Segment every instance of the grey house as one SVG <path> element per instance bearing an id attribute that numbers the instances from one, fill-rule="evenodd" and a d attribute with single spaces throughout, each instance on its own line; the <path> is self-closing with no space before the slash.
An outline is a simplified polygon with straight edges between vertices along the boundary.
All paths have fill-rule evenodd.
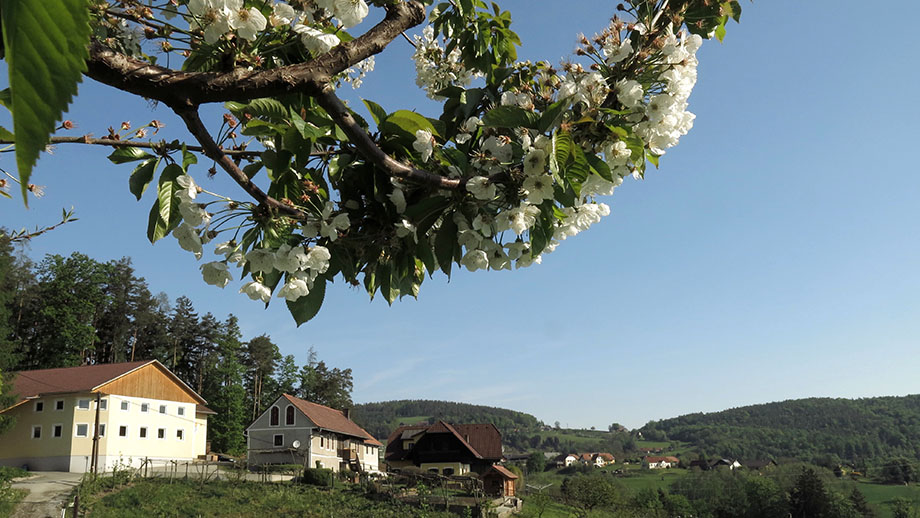
<path id="1" fill-rule="evenodd" d="M 379 472 L 379 452 L 382 444 L 350 419 L 347 412 L 303 400 L 284 393 L 246 429 L 249 466 L 268 464 L 300 464 L 312 467 L 322 467 L 338 471 L 347 469 L 358 472 Z"/>

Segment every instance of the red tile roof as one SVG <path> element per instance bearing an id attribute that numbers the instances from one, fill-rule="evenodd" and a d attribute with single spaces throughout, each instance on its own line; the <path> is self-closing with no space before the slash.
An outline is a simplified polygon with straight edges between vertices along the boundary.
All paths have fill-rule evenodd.
<path id="1" fill-rule="evenodd" d="M 288 394 L 283 394 L 283 396 L 311 420 L 315 424 L 319 427 L 328 430 L 364 439 L 364 443 L 379 446 L 383 445 L 362 428 L 345 416 L 343 412 L 326 406 L 304 400 Z"/>
<path id="2" fill-rule="evenodd" d="M 55 394 L 79 392 L 90 392 L 95 388 L 147 364 L 152 361 L 138 361 L 136 362 L 89 365 L 85 366 L 24 371 L 14 373 L 12 392 L 23 398 L 36 397 L 47 394 Z"/>
<path id="3" fill-rule="evenodd" d="M 671 456 L 657 457 L 649 456 L 644 459 L 650 463 L 655 463 L 664 461 L 671 463 L 679 463 L 679 459 L 675 457 Z"/>

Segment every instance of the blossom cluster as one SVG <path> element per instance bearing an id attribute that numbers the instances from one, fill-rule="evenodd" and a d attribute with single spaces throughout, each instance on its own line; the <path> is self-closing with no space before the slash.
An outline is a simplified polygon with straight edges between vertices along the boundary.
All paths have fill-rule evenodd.
<path id="1" fill-rule="evenodd" d="M 189 0 L 188 7 L 190 30 L 202 29 L 206 43 L 214 44 L 233 31 L 239 37 L 249 41 L 254 41 L 260 33 L 268 27 L 290 26 L 292 30 L 300 36 L 303 44 L 310 52 L 316 55 L 327 52 L 340 43 L 339 37 L 323 30 L 330 18 L 336 20 L 341 27 L 350 28 L 361 23 L 369 13 L 369 9 L 364 0 L 305 0 L 299 3 L 305 9 L 299 10 L 284 2 L 277 2 L 272 5 L 272 12 L 267 19 L 257 7 L 244 7 L 244 0 Z"/>
<path id="2" fill-rule="evenodd" d="M 605 130 L 583 135 L 573 131 L 571 138 L 584 152 L 602 156 L 610 175 L 605 178 L 592 169 L 577 188 L 577 195 L 563 203 L 556 195 L 566 189 L 553 158 L 557 153 L 557 140 L 562 129 L 558 126 L 542 133 L 529 128 L 501 129 L 478 129 L 482 122 L 477 115 L 458 123 L 459 131 L 453 139 L 457 147 L 474 140 L 470 155 L 470 170 L 465 172 L 467 191 L 476 204 L 476 213 L 456 211 L 451 217 L 459 230 L 457 239 L 464 250 L 461 262 L 469 271 L 510 269 L 513 262 L 517 268 L 540 262 L 542 253 L 553 251 L 560 241 L 582 232 L 611 212 L 609 206 L 596 200 L 598 196 L 611 195 L 627 175 L 640 177 L 647 157 L 658 158 L 690 130 L 695 116 L 687 110 L 689 97 L 696 80 L 696 56 L 703 38 L 682 31 L 674 33 L 670 26 L 660 32 L 650 52 L 635 45 L 630 32 L 641 38 L 648 29 L 637 23 L 621 37 L 621 25 L 612 26 L 581 54 L 593 56 L 595 65 L 588 69 L 578 64 L 565 64 L 564 75 L 547 68 L 534 75 L 531 83 L 503 91 L 499 103 L 540 115 L 540 107 L 559 101 L 569 108 L 562 120 L 597 120 L 596 128 L 611 124 L 623 129 L 619 132 Z M 418 83 L 430 97 L 445 86 L 469 83 L 470 76 L 461 62 L 444 55 L 429 26 L 417 40 L 418 46 L 414 56 Z M 423 164 L 431 162 L 439 144 L 429 131 L 418 130 L 413 146 Z M 643 82 L 623 71 L 628 63 L 647 72 Z M 535 254 L 533 243 L 536 230 L 543 236 L 542 251 Z M 644 151 L 638 151 L 627 143 L 627 135 L 639 140 Z M 553 204 L 552 218 L 546 218 L 547 202 Z M 456 176 L 456 168 L 450 167 L 449 175 Z M 500 175 L 514 179 L 496 181 Z M 507 230 L 512 240 L 503 240 Z"/>
<path id="3" fill-rule="evenodd" d="M 330 251 L 324 246 L 307 246 L 302 243 L 324 237 L 330 242 L 335 241 L 341 231 L 345 230 L 351 225 L 346 213 L 334 214 L 334 203 L 327 202 L 320 214 L 302 224 L 302 242 L 295 245 L 285 243 L 277 247 L 264 246 L 244 252 L 239 244 L 232 240 L 215 244 L 214 253 L 223 256 L 222 260 L 204 263 L 200 268 L 205 282 L 223 289 L 234 279 L 229 267 L 247 268 L 254 278 L 239 290 L 254 300 L 269 301 L 273 290 L 263 283 L 268 275 L 280 272 L 287 276 L 283 286 L 278 290 L 277 297 L 292 302 L 309 294 L 317 277 L 328 270 L 331 257 Z M 174 195 L 183 221 L 173 232 L 181 248 L 193 253 L 197 259 L 201 259 L 204 245 L 220 234 L 220 229 L 211 228 L 213 215 L 207 212 L 205 204 L 198 203 L 197 197 L 203 191 L 188 174 L 177 177 L 176 184 L 180 187 Z"/>
<path id="4" fill-rule="evenodd" d="M 427 96 L 434 100 L 444 99 L 436 93 L 449 86 L 464 86 L 470 84 L 473 79 L 482 75 L 467 68 L 462 62 L 459 48 L 455 48 L 448 54 L 442 46 L 436 37 L 432 26 L 426 26 L 421 36 L 414 36 L 416 49 L 412 56 L 416 66 L 416 84 L 425 90 Z"/>

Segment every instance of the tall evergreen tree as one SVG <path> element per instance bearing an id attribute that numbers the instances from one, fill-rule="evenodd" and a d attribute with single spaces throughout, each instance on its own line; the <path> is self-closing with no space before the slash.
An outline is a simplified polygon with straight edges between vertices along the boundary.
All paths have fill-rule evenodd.
<path id="1" fill-rule="evenodd" d="M 246 391 L 243 385 L 245 370 L 241 360 L 243 347 L 237 318 L 231 314 L 223 324 L 216 342 L 216 354 L 217 360 L 214 365 L 213 375 L 208 378 L 202 394 L 209 403 L 210 407 L 218 413 L 209 420 L 209 428 L 213 450 L 231 454 L 242 454 L 245 450 L 244 430 L 249 421 L 246 402 Z"/>
<path id="2" fill-rule="evenodd" d="M 823 482 L 813 468 L 803 468 L 789 494 L 789 510 L 791 518 L 832 518 L 830 513 L 831 507 L 829 496 Z"/>
<path id="3" fill-rule="evenodd" d="M 271 401 L 266 398 L 274 393 L 274 381 L 272 377 L 277 363 L 281 358 L 278 348 L 267 335 L 261 335 L 247 342 L 244 350 L 243 359 L 248 372 L 247 383 L 251 397 L 252 409 L 252 418 L 255 419 L 263 410 L 265 405 Z"/>

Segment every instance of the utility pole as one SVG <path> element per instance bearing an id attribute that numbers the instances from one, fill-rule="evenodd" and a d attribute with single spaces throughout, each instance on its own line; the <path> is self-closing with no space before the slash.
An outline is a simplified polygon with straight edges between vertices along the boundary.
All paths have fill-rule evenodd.
<path id="1" fill-rule="evenodd" d="M 97 392 L 96 395 L 96 406 L 93 441 L 91 467 L 91 471 L 95 477 L 96 473 L 97 475 L 99 447 L 99 432 L 100 410 L 101 393 Z"/>

